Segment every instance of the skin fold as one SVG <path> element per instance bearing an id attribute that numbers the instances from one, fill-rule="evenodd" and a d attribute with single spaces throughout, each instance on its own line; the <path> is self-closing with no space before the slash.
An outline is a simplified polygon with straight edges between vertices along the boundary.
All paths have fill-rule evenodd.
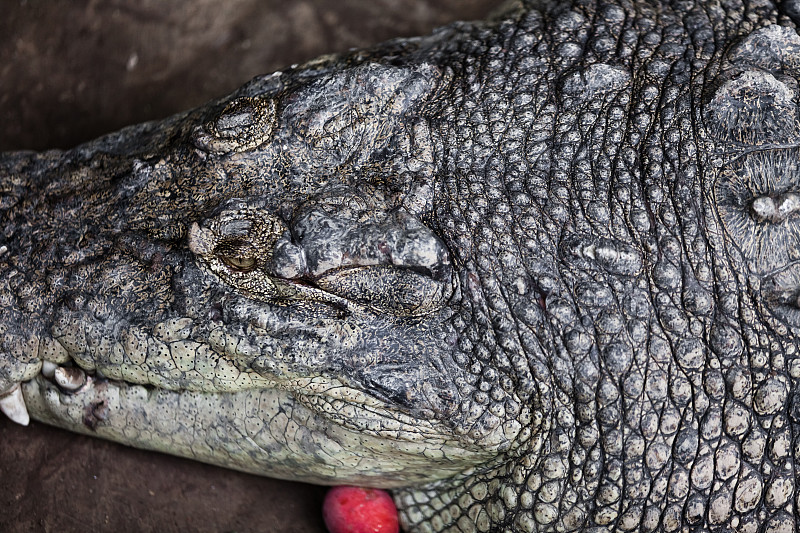
<path id="1" fill-rule="evenodd" d="M 75 431 L 248 472 L 322 484 L 348 483 L 393 489 L 404 528 L 414 531 L 683 530 L 793 531 L 797 526 L 797 381 L 800 377 L 797 242 L 797 86 L 800 40 L 793 26 L 794 5 L 639 4 L 591 2 L 572 5 L 515 3 L 485 22 L 457 23 L 420 38 L 394 41 L 259 76 L 224 98 L 164 120 L 135 125 L 66 151 L 7 153 L 0 162 L 4 235 L 0 243 L 0 303 L 3 319 L 0 382 L 8 415 L 24 422 L 24 414 Z"/>

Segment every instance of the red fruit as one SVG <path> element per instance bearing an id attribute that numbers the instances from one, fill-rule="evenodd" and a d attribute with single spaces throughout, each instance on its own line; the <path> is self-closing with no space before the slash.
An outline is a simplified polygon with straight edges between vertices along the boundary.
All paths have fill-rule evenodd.
<path id="1" fill-rule="evenodd" d="M 385 490 L 346 486 L 339 486 L 331 489 L 326 495 L 323 506 L 323 518 L 330 533 L 399 533 L 399 528 L 397 510 L 390 495 Z"/>

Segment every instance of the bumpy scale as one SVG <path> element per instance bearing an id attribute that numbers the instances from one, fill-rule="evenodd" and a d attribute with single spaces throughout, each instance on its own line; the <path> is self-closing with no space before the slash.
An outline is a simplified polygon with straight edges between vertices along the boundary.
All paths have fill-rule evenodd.
<path id="1" fill-rule="evenodd" d="M 800 397 L 800 36 L 800 4 L 743 1 L 619 2 L 575 0 L 571 3 L 516 3 L 488 22 L 454 24 L 424 38 L 403 40 L 314 62 L 253 80 L 227 98 L 163 121 L 128 128 L 65 152 L 4 154 L 0 160 L 0 331 L 0 409 L 21 424 L 30 416 L 68 429 L 260 474 L 330 484 L 347 483 L 393 489 L 405 529 L 411 531 L 794 531 L 799 529 Z"/>

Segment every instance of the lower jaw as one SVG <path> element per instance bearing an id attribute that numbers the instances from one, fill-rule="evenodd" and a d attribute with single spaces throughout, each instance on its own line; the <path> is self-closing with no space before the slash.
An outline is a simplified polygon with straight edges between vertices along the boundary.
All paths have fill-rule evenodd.
<path id="1" fill-rule="evenodd" d="M 319 484 L 349 483 L 382 488 L 395 488 L 423 484 L 452 476 L 477 462 L 472 453 L 454 447 L 444 450 L 442 445 L 374 437 L 333 424 L 305 406 L 289 392 L 275 389 L 248 390 L 234 393 L 208 393 L 166 390 L 104 379 L 87 374 L 85 383 L 74 391 L 66 391 L 41 374 L 20 386 L 30 417 L 45 423 L 139 448 L 162 452 L 259 475 Z"/>

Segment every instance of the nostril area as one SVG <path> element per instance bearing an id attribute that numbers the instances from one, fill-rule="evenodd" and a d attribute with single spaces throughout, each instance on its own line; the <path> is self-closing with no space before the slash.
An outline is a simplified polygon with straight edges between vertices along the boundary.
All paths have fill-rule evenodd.
<path id="1" fill-rule="evenodd" d="M 721 73 L 718 79 L 719 86 L 706 103 L 705 110 L 708 125 L 713 135 L 718 139 L 756 145 L 768 142 L 788 142 L 797 136 L 797 120 L 796 95 L 792 88 L 770 72 L 752 68 L 742 71 L 736 68 Z"/>
<path id="2" fill-rule="evenodd" d="M 762 196 L 754 199 L 751 204 L 751 210 L 756 220 L 763 221 L 772 221 L 777 214 L 777 207 L 773 198 L 766 196 Z"/>
<path id="3" fill-rule="evenodd" d="M 779 223 L 791 217 L 800 211 L 800 196 L 796 193 L 791 192 L 777 195 L 765 195 L 754 198 L 749 206 L 754 219 L 760 222 Z"/>

